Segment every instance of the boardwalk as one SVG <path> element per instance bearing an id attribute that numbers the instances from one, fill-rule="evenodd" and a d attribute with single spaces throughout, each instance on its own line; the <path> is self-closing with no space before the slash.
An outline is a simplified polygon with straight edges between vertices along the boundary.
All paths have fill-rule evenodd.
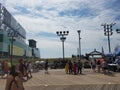
<path id="1" fill-rule="evenodd" d="M 49 70 L 50 74 L 44 74 L 44 71 L 40 71 L 36 73 L 33 73 L 33 78 L 29 80 L 26 82 L 24 82 L 25 90 L 70 90 L 68 89 L 75 90 L 119 90 L 120 86 L 119 83 L 120 85 L 120 73 L 112 73 L 108 75 L 101 74 L 99 73 L 95 73 L 88 69 L 84 70 L 83 74 L 81 75 L 69 75 L 65 74 L 64 70 L 62 69 L 58 69 L 54 70 Z M 5 79 L 0 79 L 0 90 L 4 90 L 5 83 Z"/>

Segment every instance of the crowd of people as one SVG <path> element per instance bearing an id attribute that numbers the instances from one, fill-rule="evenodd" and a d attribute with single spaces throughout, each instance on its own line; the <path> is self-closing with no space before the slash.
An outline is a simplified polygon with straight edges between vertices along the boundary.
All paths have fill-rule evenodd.
<path id="1" fill-rule="evenodd" d="M 118 57 L 116 57 L 115 60 L 114 60 L 110 58 L 108 58 L 108 60 L 101 58 L 91 58 L 93 59 L 89 61 L 89 65 L 90 65 L 92 70 L 94 71 L 92 72 L 98 72 L 99 73 L 106 74 L 110 73 L 110 71 L 116 72 L 120 72 L 120 58 Z M 68 74 L 72 74 L 77 75 L 78 74 L 82 74 L 82 68 L 84 67 L 84 63 L 82 62 L 80 61 L 82 60 L 78 60 L 76 63 L 75 61 L 73 62 L 70 60 L 66 62 L 65 67 L 65 73 Z"/>
<path id="2" fill-rule="evenodd" d="M 0 61 L 0 69 L 1 77 L 4 79 L 6 79 L 6 85 L 5 90 L 24 90 L 23 82 L 29 80 L 31 77 L 32 79 L 31 69 L 32 71 L 32 65 L 30 61 L 25 61 L 22 59 L 21 59 L 17 61 L 19 62 L 17 63 L 12 65 L 6 60 Z"/>
<path id="3" fill-rule="evenodd" d="M 65 69 L 66 74 L 74 74 L 72 75 L 82 74 L 82 68 L 84 67 L 84 63 L 80 60 L 79 59 L 76 63 L 75 61 L 73 62 L 70 60 L 66 62 Z M 94 59 L 89 62 L 92 70 L 95 72 L 102 73 L 106 74 L 106 70 L 110 70 L 108 68 L 108 62 L 107 64 L 106 60 L 102 59 Z"/>
<path id="4" fill-rule="evenodd" d="M 4 79 L 6 79 L 6 83 L 5 90 L 24 90 L 23 82 L 25 82 L 29 80 L 31 78 L 32 78 L 33 63 L 32 62 L 21 59 L 20 60 L 19 58 L 18 63 L 11 65 L 11 63 L 10 63 L 6 60 L 0 61 L 0 74 L 1 74 L 0 76 Z M 46 60 L 44 64 L 44 66 L 45 74 L 49 74 L 48 69 L 49 65 L 48 64 L 48 60 Z"/>
<path id="5" fill-rule="evenodd" d="M 29 61 L 25 61 L 22 59 L 21 59 L 17 61 L 19 62 L 13 65 L 17 65 L 20 71 L 23 75 L 24 76 L 28 77 L 26 78 L 28 79 L 32 77 L 31 71 L 32 69 L 32 63 Z M 10 72 L 10 68 L 12 68 L 11 63 L 6 60 L 2 60 L 4 61 L 0 61 L 0 73 L 2 78 L 6 78 L 7 76 Z"/>
<path id="6" fill-rule="evenodd" d="M 66 62 L 65 69 L 66 74 L 72 74 L 77 75 L 78 74 L 82 74 L 82 69 L 83 65 L 81 61 L 79 59 L 78 62 L 73 62 L 72 64 L 71 60 L 70 60 Z"/>
<path id="7" fill-rule="evenodd" d="M 107 59 L 109 60 L 102 59 L 104 58 L 100 59 L 92 59 L 90 63 L 91 65 L 92 70 L 95 72 L 106 74 L 107 74 L 107 71 L 109 73 L 111 69 L 115 72 L 120 72 L 120 58 L 116 57 L 115 60 L 113 60 L 110 58 Z"/>
<path id="8" fill-rule="evenodd" d="M 106 73 L 106 71 L 108 68 L 107 62 L 103 59 L 97 59 L 99 60 L 94 59 L 92 60 L 90 61 L 92 62 L 90 62 L 92 70 L 95 72 L 97 71 L 99 73 L 102 71 L 102 73 Z M 96 68 L 97 68 L 97 69 L 96 70 Z M 102 69 L 103 70 L 101 70 L 101 69 Z"/>
<path id="9" fill-rule="evenodd" d="M 33 67 L 32 68 L 32 63 L 29 61 L 24 61 L 23 59 L 20 59 L 19 58 L 18 63 L 11 65 L 7 60 L 1 61 L 0 62 L 0 71 L 2 78 L 6 78 L 6 86 L 5 90 L 24 90 L 23 82 L 28 80 L 33 77 L 32 76 L 32 75 L 31 71 Z M 116 57 L 118 58 L 115 58 L 114 63 L 111 59 L 107 60 L 102 59 L 98 59 L 92 58 L 94 59 L 90 60 L 91 70 L 92 68 L 93 72 L 96 72 L 106 74 L 108 70 L 109 73 L 109 64 L 113 64 L 117 65 L 117 71 L 120 71 L 120 58 Z M 60 65 L 64 65 L 65 69 L 65 73 L 68 74 L 75 75 L 82 74 L 83 69 L 84 65 L 84 64 L 81 60 L 75 61 L 67 60 L 64 62 L 65 63 Z M 49 63 L 47 59 L 44 64 L 44 66 L 45 74 L 49 74 L 48 70 L 49 66 Z"/>

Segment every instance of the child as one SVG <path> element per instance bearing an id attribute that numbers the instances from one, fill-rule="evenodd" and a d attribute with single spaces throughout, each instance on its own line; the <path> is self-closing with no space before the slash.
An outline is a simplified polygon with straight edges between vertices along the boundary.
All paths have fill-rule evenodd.
<path id="1" fill-rule="evenodd" d="M 77 67 L 76 62 L 74 62 L 73 67 L 73 71 L 74 75 L 76 75 L 76 71 Z"/>

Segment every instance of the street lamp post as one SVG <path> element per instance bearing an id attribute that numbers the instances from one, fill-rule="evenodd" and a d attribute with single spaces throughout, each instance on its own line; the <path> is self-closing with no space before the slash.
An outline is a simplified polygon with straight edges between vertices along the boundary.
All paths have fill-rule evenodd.
<path id="1" fill-rule="evenodd" d="M 57 31 L 56 33 L 59 37 L 60 35 L 60 39 L 62 42 L 63 52 L 63 61 L 65 56 L 64 55 L 65 55 L 64 52 L 64 42 L 66 39 L 65 35 L 66 37 L 69 33 L 69 31 Z"/>
<path id="2" fill-rule="evenodd" d="M 108 43 L 109 49 L 109 53 L 111 53 L 110 38 L 110 37 L 113 33 L 112 28 L 114 24 L 115 26 L 115 23 L 108 24 L 104 23 L 106 24 L 101 24 L 101 26 L 104 26 L 104 35 L 107 36 L 108 36 Z"/>
<path id="3" fill-rule="evenodd" d="M 8 33 L 8 37 L 10 37 L 10 39 L 9 39 L 11 44 L 10 47 L 10 57 L 11 67 L 13 64 L 12 60 L 13 58 L 13 42 L 16 40 L 13 38 L 18 36 L 18 33 L 16 32 L 10 32 L 12 33 Z"/>
<path id="4" fill-rule="evenodd" d="M 81 30 L 76 31 L 78 32 L 79 40 L 79 59 L 81 59 L 81 41 L 80 43 L 81 37 L 80 36 Z"/>
<path id="5" fill-rule="evenodd" d="M 119 33 L 120 33 L 120 29 L 116 29 L 116 32 Z"/>

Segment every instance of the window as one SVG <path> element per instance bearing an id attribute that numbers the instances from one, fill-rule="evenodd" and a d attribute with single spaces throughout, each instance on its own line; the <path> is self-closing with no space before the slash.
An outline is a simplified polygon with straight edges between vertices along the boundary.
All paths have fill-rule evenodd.
<path id="1" fill-rule="evenodd" d="M 3 42 L 3 34 L 0 34 L 0 42 Z"/>

